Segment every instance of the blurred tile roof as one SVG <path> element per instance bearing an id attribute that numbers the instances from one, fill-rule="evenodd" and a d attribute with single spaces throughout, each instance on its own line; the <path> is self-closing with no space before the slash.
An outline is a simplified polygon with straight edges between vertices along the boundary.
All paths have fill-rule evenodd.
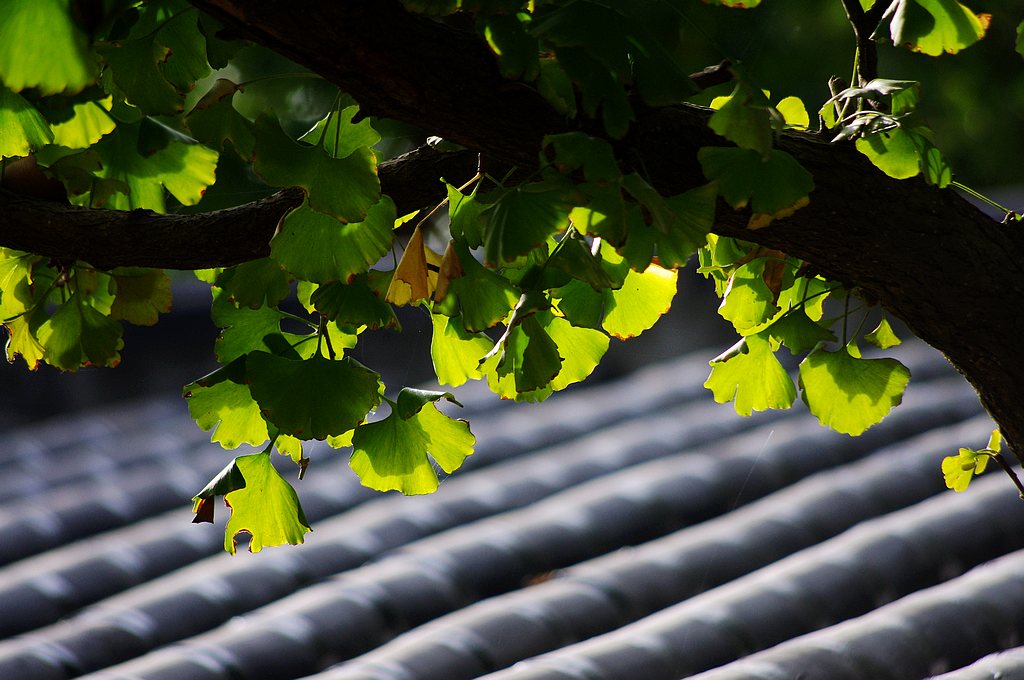
<path id="1" fill-rule="evenodd" d="M 968 386 L 929 349 L 909 342 L 898 353 L 915 375 L 903 404 L 880 426 L 855 439 L 828 432 L 802 409 L 738 419 L 729 406 L 715 405 L 700 386 L 708 371 L 706 357 L 686 357 L 553 398 L 540 407 L 505 404 L 470 388 L 461 394 L 479 442 L 476 454 L 431 497 L 380 495 L 362 488 L 338 453 L 317 446 L 306 479 L 296 484 L 314 530 L 305 544 L 231 557 L 221 552 L 222 527 L 191 525 L 187 500 L 230 458 L 194 427 L 179 400 L 158 400 L 12 431 L 0 455 L 0 680 L 66 679 L 225 680 L 310 677 L 319 680 L 618 680 L 782 678 L 917 678 L 950 671 L 946 678 L 1024 677 L 1024 653 L 1012 650 L 1024 634 L 1024 551 L 1024 506 L 999 472 L 983 476 L 961 495 L 945 491 L 938 463 L 960 445 L 984 442 L 992 426 Z"/>

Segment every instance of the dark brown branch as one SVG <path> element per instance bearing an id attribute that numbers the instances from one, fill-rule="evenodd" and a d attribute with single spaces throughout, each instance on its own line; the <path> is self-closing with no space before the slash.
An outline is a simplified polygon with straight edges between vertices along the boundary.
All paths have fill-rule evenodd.
<path id="1" fill-rule="evenodd" d="M 867 11 L 862 8 L 859 0 L 841 0 L 843 6 L 854 33 L 858 54 L 857 74 L 859 79 L 858 85 L 862 86 L 878 77 L 878 59 L 877 46 L 872 37 L 880 22 L 887 5 L 883 2 L 878 2 Z"/>
<path id="2" fill-rule="evenodd" d="M 261 200 L 232 208 L 208 213 L 180 215 L 163 215 L 144 210 L 126 211 L 87 209 L 25 197 L 0 188 L 0 246 L 31 252 L 59 260 L 88 262 L 102 270 L 121 266 L 136 266 L 175 269 L 191 269 L 227 266 L 269 255 L 269 245 L 281 218 L 303 202 L 304 191 L 293 187 Z M 477 154 L 470 152 L 442 153 L 427 146 L 391 161 L 381 164 L 379 171 L 383 189 L 396 203 L 401 214 L 435 203 L 445 192 L 439 178 L 444 176 L 457 183 L 475 174 Z"/>

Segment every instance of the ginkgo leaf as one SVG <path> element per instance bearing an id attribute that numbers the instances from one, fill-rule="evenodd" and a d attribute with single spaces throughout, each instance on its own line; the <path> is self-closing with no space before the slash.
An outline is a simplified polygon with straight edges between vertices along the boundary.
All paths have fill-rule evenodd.
<path id="1" fill-rule="evenodd" d="M 714 131 L 742 148 L 754 150 L 763 156 L 768 153 L 772 145 L 771 106 L 766 96 L 760 90 L 740 81 L 736 86 L 731 96 L 727 98 L 709 119 L 708 124 Z"/>
<path id="2" fill-rule="evenodd" d="M 195 516 L 191 523 L 214 523 L 214 500 L 216 496 L 223 496 L 230 492 L 245 487 L 245 480 L 237 465 L 236 460 L 232 460 L 228 465 L 215 475 L 203 489 L 193 497 L 193 510 Z"/>
<path id="3" fill-rule="evenodd" d="M 122 319 L 134 324 L 151 326 L 157 322 L 159 314 L 169 312 L 171 308 L 172 296 L 170 279 L 163 270 L 147 269 L 119 269 L 112 272 L 116 290 L 110 314 L 113 319 Z"/>
<path id="4" fill-rule="evenodd" d="M 359 477 L 363 485 L 381 491 L 395 490 L 407 495 L 432 493 L 438 489 L 438 479 L 434 464 L 446 473 L 454 472 L 472 452 L 475 440 L 466 421 L 448 418 L 430 403 L 408 419 L 401 418 L 395 410 L 384 420 L 361 425 L 356 430 L 352 441 L 353 451 L 350 458 L 350 466 Z"/>
<path id="5" fill-rule="evenodd" d="M 883 317 L 876 328 L 872 331 L 864 335 L 864 340 L 878 348 L 883 349 L 887 349 L 901 344 L 901 340 L 896 335 L 887 319 Z"/>
<path id="6" fill-rule="evenodd" d="M 121 325 L 85 302 L 79 292 L 76 292 L 39 327 L 37 338 L 45 349 L 44 359 L 48 363 L 65 371 L 74 371 L 83 366 L 89 365 L 113 367 L 120 363 L 119 351 L 123 348 L 122 329 Z"/>
<path id="7" fill-rule="evenodd" d="M 442 399 L 462 407 L 462 405 L 451 392 L 445 392 L 404 387 L 400 392 L 394 403 L 394 410 L 401 418 L 407 420 L 417 414 L 429 403 L 435 403 Z"/>
<path id="8" fill-rule="evenodd" d="M 484 372 L 480 365 L 481 358 L 486 355 L 493 346 L 493 342 L 485 335 L 466 331 L 459 317 L 436 313 L 431 315 L 432 325 L 431 356 L 435 373 L 440 384 L 457 387 L 470 380 L 483 378 Z"/>
<path id="9" fill-rule="evenodd" d="M 803 129 L 809 128 L 810 123 L 810 119 L 804 103 L 800 98 L 793 96 L 788 96 L 779 101 L 775 106 L 776 110 L 783 116 L 784 121 L 787 126 Z"/>
<path id="10" fill-rule="evenodd" d="M 589 182 L 613 182 L 622 176 L 611 145 L 606 141 L 578 132 L 571 132 L 544 137 L 543 146 L 554 151 L 554 167 L 564 174 L 569 174 L 577 170 L 582 170 L 584 178 Z"/>
<path id="11" fill-rule="evenodd" d="M 278 309 L 270 307 L 261 307 L 257 309 L 239 308 L 230 302 L 227 295 L 219 289 L 215 289 L 215 294 L 210 313 L 215 324 L 223 329 L 214 346 L 216 356 L 219 362 L 226 364 L 241 356 L 256 349 L 280 353 L 285 341 L 280 329 L 280 323 L 284 316 Z"/>
<path id="12" fill-rule="evenodd" d="M 890 358 L 868 359 L 854 357 L 846 347 L 832 352 L 819 348 L 810 353 L 800 364 L 799 375 L 803 399 L 821 424 L 839 432 L 856 436 L 883 419 L 893 407 L 899 404 L 910 377 L 909 370 L 898 361 Z"/>
<path id="13" fill-rule="evenodd" d="M 449 288 L 446 292 L 447 302 L 440 296 L 440 288 L 435 293 L 435 310 L 441 309 L 450 315 L 461 313 L 462 323 L 468 332 L 478 332 L 493 327 L 507 317 L 520 296 L 520 292 L 504 277 L 484 267 L 472 255 L 463 239 L 455 239 L 445 252 L 449 263 L 446 280 Z"/>
<path id="14" fill-rule="evenodd" d="M 738 333 L 746 335 L 770 319 L 778 312 L 773 293 L 764 280 L 765 258 L 758 258 L 737 268 L 729 278 L 727 286 L 722 296 L 722 301 L 718 311 L 721 316 L 731 322 Z"/>
<path id="15" fill-rule="evenodd" d="M 33 151 L 53 141 L 53 133 L 46 121 L 36 108 L 18 94 L 0 85 L 0 158 L 26 156 Z"/>
<path id="16" fill-rule="evenodd" d="M 214 284 L 221 289 L 229 301 L 236 305 L 256 309 L 267 306 L 273 307 L 290 293 L 290 280 L 280 263 L 270 258 L 262 258 L 225 268 L 219 273 Z"/>
<path id="17" fill-rule="evenodd" d="M 748 416 L 754 411 L 762 411 L 768 409 L 788 409 L 797 395 L 793 382 L 774 354 L 765 334 L 749 335 L 729 351 L 711 361 L 712 370 L 704 386 L 712 391 L 716 402 L 723 403 L 734 401 L 734 408 L 739 415 Z"/>
<path id="18" fill-rule="evenodd" d="M 669 310 L 677 290 L 677 271 L 666 269 L 656 264 L 652 264 L 642 273 L 628 269 L 621 287 L 616 290 L 606 290 L 603 294 L 605 303 L 602 327 L 611 335 L 620 339 L 635 337 L 653 326 L 656 321 Z M 616 265 L 623 261 L 612 249 L 602 249 L 606 260 Z"/>
<path id="19" fill-rule="evenodd" d="M 149 156 L 140 155 L 139 150 L 141 124 L 121 123 L 114 132 L 106 136 L 92 147 L 100 156 L 103 167 L 99 173 L 101 177 L 122 182 L 129 188 L 129 195 L 113 194 L 106 206 L 116 209 L 130 209 L 145 208 L 160 212 L 165 211 L 164 188 L 183 204 L 192 206 L 201 199 L 207 187 L 216 181 L 217 152 L 200 145 L 174 141 Z"/>
<path id="20" fill-rule="evenodd" d="M 946 486 L 957 492 L 965 491 L 968 487 L 974 476 L 984 472 L 991 456 L 984 452 L 961 447 L 957 456 L 948 456 L 942 459 L 941 468 Z"/>
<path id="21" fill-rule="evenodd" d="M 173 116 L 183 109 L 183 97 L 160 72 L 159 65 L 170 58 L 170 48 L 154 41 L 154 33 L 138 38 L 130 39 L 105 45 L 98 48 L 111 70 L 113 80 L 133 106 L 148 114 Z"/>
<path id="22" fill-rule="evenodd" d="M 300 467 L 300 471 L 299 478 L 301 479 L 310 460 L 303 457 L 303 451 L 302 440 L 288 435 L 278 433 L 274 439 L 274 446 L 280 454 L 291 458 L 294 463 Z"/>
<path id="23" fill-rule="evenodd" d="M 874 165 L 891 177 L 898 179 L 906 179 L 917 175 L 920 171 L 918 155 L 918 149 L 910 133 L 902 128 L 897 128 L 859 137 L 855 143 L 857 149 L 871 160 Z"/>
<path id="24" fill-rule="evenodd" d="M 568 213 L 559 191 L 545 183 L 533 183 L 519 186 L 505 194 L 490 209 L 489 221 L 484 234 L 485 259 L 488 264 L 497 265 L 503 264 L 527 253 L 543 243 L 552 235 L 565 228 L 568 222 Z"/>
<path id="25" fill-rule="evenodd" d="M 197 382 L 186 386 L 183 391 L 191 417 L 202 430 L 211 431 L 211 441 L 218 443 L 225 449 L 233 449 L 244 444 L 259 446 L 268 440 L 268 429 L 259 407 L 252 397 L 248 386 L 229 380 L 223 380 L 207 387 L 201 385 Z"/>
<path id="26" fill-rule="evenodd" d="M 503 399 L 514 399 L 518 401 L 542 401 L 553 392 L 551 384 L 560 371 L 563 359 L 556 344 L 540 324 L 535 315 L 531 314 L 510 328 L 496 346 L 499 359 L 488 371 L 488 362 L 482 362 L 481 369 L 486 371 L 489 387 Z"/>
<path id="27" fill-rule="evenodd" d="M 355 274 L 366 271 L 386 254 L 392 242 L 396 210 L 393 202 L 388 196 L 384 196 L 369 209 L 364 220 L 359 222 L 345 223 L 329 215 L 313 210 L 306 204 L 287 214 L 271 243 L 271 256 L 297 277 L 314 282 L 345 281 Z"/>
<path id="28" fill-rule="evenodd" d="M 13 363 L 17 355 L 21 356 L 29 370 L 36 370 L 40 361 L 44 358 L 45 348 L 39 341 L 33 328 L 38 326 L 39 322 L 35 320 L 36 314 L 24 314 L 7 320 L 4 323 L 9 335 L 5 348 L 6 357 L 9 363 Z"/>
<path id="29" fill-rule="evenodd" d="M 315 126 L 301 137 L 300 141 L 313 145 L 318 145 L 334 158 L 346 158 L 358 149 L 373 146 L 381 140 L 381 136 L 372 128 L 369 118 L 363 118 L 359 123 L 351 123 L 359 110 L 359 105 L 351 105 L 339 111 L 332 111 L 329 115 L 317 122 Z"/>
<path id="30" fill-rule="evenodd" d="M 401 326 L 390 304 L 383 300 L 383 296 L 377 284 L 379 271 L 356 275 L 346 283 L 335 281 L 320 285 L 311 296 L 311 301 L 315 309 L 336 323 L 372 328 L 391 328 L 401 331 Z"/>
<path id="31" fill-rule="evenodd" d="M 899 0 L 890 25 L 890 32 L 894 44 L 933 56 L 938 56 L 944 53 L 954 54 L 980 40 L 986 33 L 990 20 L 990 14 L 976 14 L 956 0 Z"/>
<path id="32" fill-rule="evenodd" d="M 258 553 L 265 547 L 287 544 L 297 545 L 303 543 L 305 534 L 312 530 L 304 514 L 294 489 L 279 474 L 273 466 L 267 452 L 237 457 L 234 462 L 245 481 L 245 486 L 225 494 L 225 502 L 231 509 L 231 516 L 227 523 L 225 533 L 225 550 L 233 555 L 236 550 L 236 535 L 241 532 L 248 532 L 251 536 L 248 550 L 252 553 Z"/>
<path id="33" fill-rule="evenodd" d="M 422 231 L 418 226 L 410 238 L 400 261 L 394 273 L 384 300 L 399 306 L 414 305 L 430 297 L 434 292 L 428 267 L 426 247 L 423 242 Z"/>
<path id="34" fill-rule="evenodd" d="M 829 342 L 837 339 L 831 331 L 812 320 L 807 314 L 803 307 L 789 310 L 772 323 L 765 332 L 775 339 L 779 341 L 794 355 L 810 351 L 821 342 Z"/>
<path id="35" fill-rule="evenodd" d="M 51 123 L 54 144 L 74 149 L 87 148 L 115 129 L 116 123 L 109 113 L 112 103 L 112 98 L 108 96 L 104 99 L 91 101 L 77 102 L 72 105 L 72 114 L 69 119 Z"/>
<path id="36" fill-rule="evenodd" d="M 1024 57 L 1024 20 L 1016 27 L 1016 35 L 1015 48 L 1018 54 Z"/>
<path id="37" fill-rule="evenodd" d="M 609 345 L 609 338 L 606 334 L 596 330 L 574 326 L 567 320 L 549 313 L 540 314 L 541 324 L 554 342 L 562 359 L 561 368 L 551 383 L 551 388 L 556 391 L 564 389 L 570 385 L 581 382 L 591 375 L 608 349 Z"/>
<path id="38" fill-rule="evenodd" d="M 334 158 L 320 147 L 300 144 L 286 136 L 277 121 L 263 114 L 256 121 L 255 171 L 270 185 L 279 187 L 300 186 L 307 190 L 309 208 L 335 217 L 344 222 L 360 222 L 366 218 L 368 212 L 380 199 L 380 187 L 374 153 L 368 148 L 357 149 L 345 158 Z"/>
<path id="39" fill-rule="evenodd" d="M 477 195 L 479 184 L 475 185 L 472 192 L 468 195 L 462 193 L 458 188 L 446 183 L 450 223 L 450 231 L 453 238 L 464 238 L 471 249 L 479 247 L 483 244 L 483 233 L 482 214 L 488 208 L 488 204 L 482 202 Z"/>
<path id="40" fill-rule="evenodd" d="M 213 86 L 196 104 L 183 120 L 196 139 L 219 150 L 223 150 L 226 142 L 230 142 L 239 156 L 247 161 L 252 159 L 255 142 L 253 124 L 235 109 L 233 103 L 233 95 L 241 89 L 236 83 L 223 78 L 216 80 Z"/>
<path id="41" fill-rule="evenodd" d="M 246 369 L 251 393 L 267 419 L 285 433 L 301 439 L 323 439 L 330 435 L 342 434 L 358 425 L 379 402 L 379 375 L 348 357 L 335 361 L 320 356 L 298 361 L 255 350 L 248 355 Z"/>
<path id="42" fill-rule="evenodd" d="M 711 180 L 717 180 L 721 196 L 734 208 L 750 207 L 754 214 L 752 220 L 753 226 L 765 226 L 764 217 L 778 218 L 786 216 L 808 203 L 808 195 L 814 188 L 812 176 L 792 156 L 778 149 L 772 149 L 765 158 L 751 149 L 706 147 L 699 150 L 698 157 L 706 177 Z"/>
<path id="43" fill-rule="evenodd" d="M 0 82 L 15 91 L 33 87 L 45 95 L 63 92 L 78 92 L 94 81 L 97 70 L 96 59 L 89 51 L 85 34 L 76 24 L 69 9 L 69 0 L 4 0 L 0 5 Z"/>

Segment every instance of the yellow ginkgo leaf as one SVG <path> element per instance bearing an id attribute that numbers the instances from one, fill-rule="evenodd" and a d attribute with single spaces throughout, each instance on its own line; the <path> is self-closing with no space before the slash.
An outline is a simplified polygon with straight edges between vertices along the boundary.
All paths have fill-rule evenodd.
<path id="1" fill-rule="evenodd" d="M 424 245 L 421 230 L 417 227 L 413 234 L 393 275 L 391 283 L 385 296 L 386 301 L 399 306 L 416 304 L 431 296 L 437 283 L 438 273 L 442 257 Z"/>

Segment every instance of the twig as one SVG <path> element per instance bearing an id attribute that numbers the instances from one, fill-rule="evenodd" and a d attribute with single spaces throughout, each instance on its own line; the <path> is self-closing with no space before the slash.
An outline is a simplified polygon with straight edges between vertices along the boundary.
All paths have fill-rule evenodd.
<path id="1" fill-rule="evenodd" d="M 1017 488 L 1021 499 L 1024 500 L 1024 484 L 1010 465 L 1000 453 L 993 453 L 991 456 L 1011 479 Z"/>
<path id="2" fill-rule="evenodd" d="M 882 18 L 888 3 L 882 2 L 876 2 L 867 12 L 863 9 L 859 0 L 840 0 L 843 6 L 854 32 L 858 57 L 857 74 L 861 86 L 878 77 L 878 62 L 877 47 L 872 37 Z"/>

